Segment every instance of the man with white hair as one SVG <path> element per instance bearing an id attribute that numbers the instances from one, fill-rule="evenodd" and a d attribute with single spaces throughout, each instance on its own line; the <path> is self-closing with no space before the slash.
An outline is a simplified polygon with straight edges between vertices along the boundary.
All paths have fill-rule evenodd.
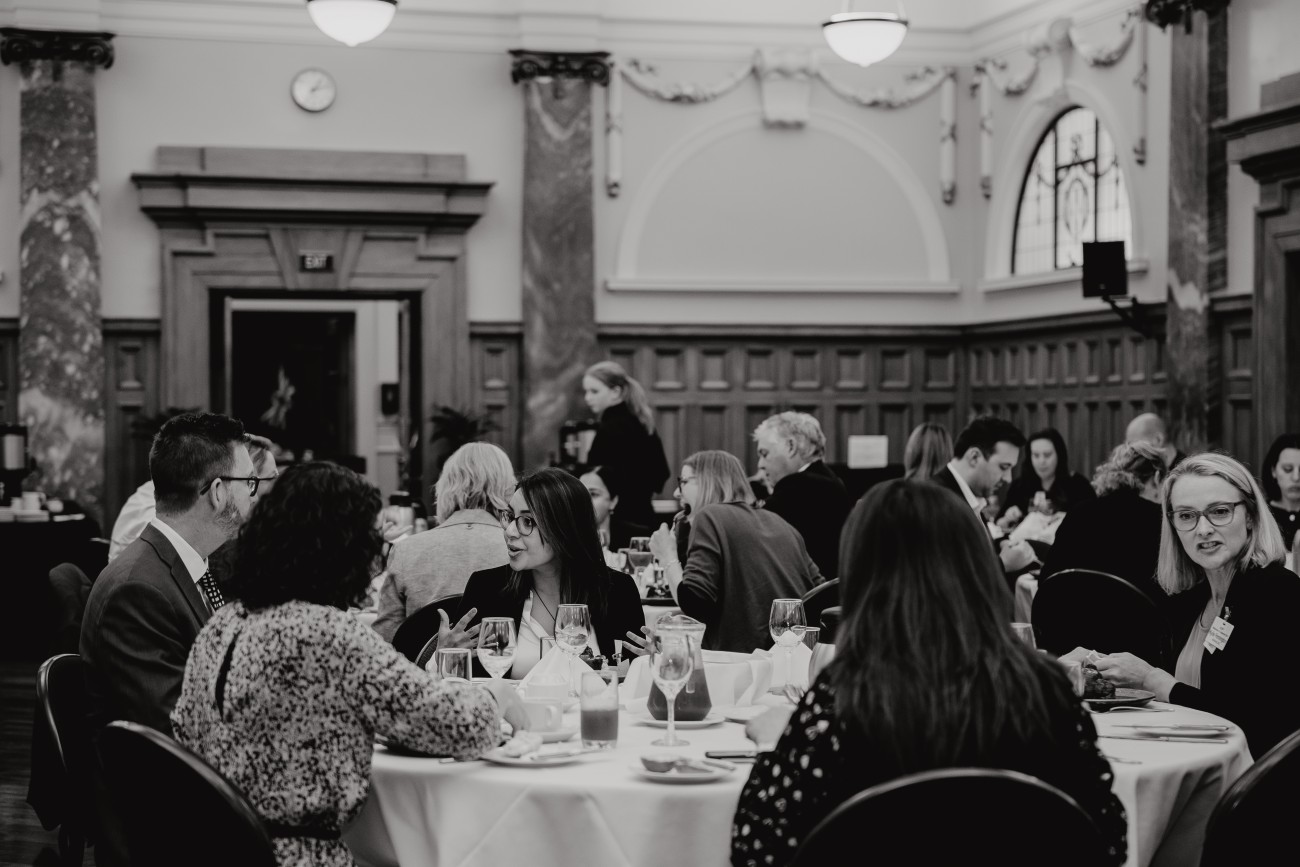
<path id="1" fill-rule="evenodd" d="M 755 430 L 753 436 L 757 445 L 759 469 L 773 492 L 766 501 L 765 508 L 781 516 L 801 534 L 809 554 L 827 579 L 838 576 L 838 555 L 841 530 L 853 504 L 842 482 L 823 461 L 826 439 L 817 420 L 806 413 L 784 412 L 765 419 Z"/>
<path id="2" fill-rule="evenodd" d="M 1160 416 L 1150 412 L 1137 415 L 1129 424 L 1126 431 L 1126 443 L 1149 442 L 1161 451 L 1167 469 L 1171 470 L 1186 457 L 1169 439 L 1164 421 Z"/>

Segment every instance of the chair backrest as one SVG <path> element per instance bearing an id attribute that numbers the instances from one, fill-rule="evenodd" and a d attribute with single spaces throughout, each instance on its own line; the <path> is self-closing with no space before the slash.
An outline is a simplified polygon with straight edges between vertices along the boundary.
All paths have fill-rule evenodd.
<path id="1" fill-rule="evenodd" d="M 433 601 L 411 614 L 400 624 L 393 637 L 392 644 L 397 651 L 413 662 L 417 661 L 428 642 L 437 635 L 440 624 L 439 609 L 445 610 L 448 616 L 454 622 L 463 595 L 457 594 Z"/>
<path id="2" fill-rule="evenodd" d="M 874 865 L 965 864 L 987 863 L 1007 867 L 1092 867 L 1105 862 L 1107 847 L 1091 817 L 1070 796 L 1034 777 L 1013 771 L 981 768 L 956 768 L 930 771 L 902 777 L 865 790 L 841 804 L 814 828 L 795 853 L 791 867 L 816 867 L 859 860 L 844 854 L 858 852 Z M 942 833 L 925 833 L 926 825 L 917 826 L 924 816 L 930 818 L 929 830 L 941 829 Z"/>
<path id="3" fill-rule="evenodd" d="M 827 607 L 840 605 L 839 589 L 840 579 L 836 578 L 818 585 L 804 595 L 802 600 L 805 613 L 806 622 L 810 625 L 819 625 L 823 612 Z"/>
<path id="4" fill-rule="evenodd" d="M 1169 652 L 1167 624 L 1155 602 L 1148 594 L 1124 579 L 1104 572 L 1082 569 L 1066 569 L 1042 580 L 1033 601 L 1032 622 L 1039 648 L 1059 655 L 1081 646 L 1104 653 L 1130 652 L 1157 665 L 1167 664 Z"/>
<path id="5" fill-rule="evenodd" d="M 1220 799 L 1209 819 L 1201 863 L 1202 867 L 1224 867 L 1241 864 L 1300 863 L 1300 841 L 1294 832 L 1295 794 L 1300 788 L 1300 730 L 1275 746 L 1241 776 Z"/>
<path id="6" fill-rule="evenodd" d="M 57 565 L 49 571 L 48 576 L 53 612 L 50 651 L 57 654 L 75 654 L 79 649 L 80 630 L 86 604 L 91 588 L 91 581 L 80 567 L 72 563 L 67 562 Z"/>
<path id="7" fill-rule="evenodd" d="M 820 643 L 831 644 L 836 644 L 836 637 L 842 613 L 842 607 L 838 604 L 823 609 L 820 618 L 821 631 L 819 637 Z"/>
<path id="8" fill-rule="evenodd" d="M 40 667 L 37 676 L 37 730 L 32 749 L 33 792 L 40 791 L 52 806 L 58 822 L 76 831 L 85 839 L 93 839 L 93 800 L 91 782 L 94 756 L 87 714 L 87 696 L 85 682 L 85 663 L 78 654 L 61 654 L 46 660 Z"/>
<path id="9" fill-rule="evenodd" d="M 235 865 L 242 867 L 275 867 L 276 861 L 270 837 L 258 815 L 239 790 L 203 760 L 158 731 L 131 722 L 114 721 L 99 734 L 98 745 L 104 781 L 118 811 L 131 864 L 135 867 L 173 867 L 178 864 L 208 867 Z"/>

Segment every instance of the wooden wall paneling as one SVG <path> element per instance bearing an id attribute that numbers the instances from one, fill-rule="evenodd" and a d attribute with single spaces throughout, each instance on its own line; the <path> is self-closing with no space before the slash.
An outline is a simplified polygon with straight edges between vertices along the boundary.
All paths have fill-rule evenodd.
<path id="1" fill-rule="evenodd" d="M 18 393 L 19 381 L 18 358 L 18 318 L 8 318 L 0 320 L 0 423 L 16 423 L 18 419 Z"/>
<path id="2" fill-rule="evenodd" d="M 1256 442 L 1270 443 L 1272 439 L 1283 431 L 1258 431 L 1254 401 L 1256 347 L 1253 335 L 1250 305 L 1235 300 L 1219 304 L 1213 322 L 1215 326 L 1212 363 L 1220 375 L 1210 380 L 1220 385 L 1212 403 L 1217 403 L 1217 411 L 1212 418 L 1212 431 L 1224 450 L 1240 458 L 1259 473 L 1263 471 L 1258 465 L 1265 455 L 1256 448 Z"/>
<path id="3" fill-rule="evenodd" d="M 471 330 L 471 380 L 472 409 L 486 413 L 501 429 L 490 434 L 484 439 L 499 446 L 507 453 L 516 469 L 521 470 L 522 414 L 520 337 L 517 329 L 510 328 L 476 327 Z"/>
<path id="4" fill-rule="evenodd" d="M 142 417 L 155 415 L 162 411 L 160 372 L 160 324 L 158 320 L 122 320 L 106 319 L 103 323 L 105 358 L 105 493 L 103 507 L 103 532 L 109 535 L 121 507 L 138 486 L 149 479 L 148 455 L 150 442 L 133 434 L 133 423 Z"/>

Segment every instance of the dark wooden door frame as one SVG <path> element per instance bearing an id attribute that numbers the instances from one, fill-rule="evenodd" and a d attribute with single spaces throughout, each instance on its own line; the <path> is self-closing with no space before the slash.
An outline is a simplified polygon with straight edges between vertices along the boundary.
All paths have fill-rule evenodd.
<path id="1" fill-rule="evenodd" d="M 228 293 L 248 297 L 399 299 L 409 302 L 411 369 L 411 425 L 419 425 L 421 445 L 426 441 L 428 409 L 435 403 L 464 406 L 470 393 L 470 361 L 464 236 L 485 210 L 490 183 L 466 181 L 463 156 L 223 148 L 161 147 L 157 155 L 158 172 L 133 175 L 143 210 L 159 226 L 162 255 L 161 390 L 162 406 L 214 406 L 213 350 L 224 351 L 223 344 L 213 342 L 223 323 L 212 321 L 212 305 Z M 334 258 L 329 272 L 302 271 L 299 258 L 303 253 L 326 253 Z M 433 477 L 432 451 L 417 446 L 411 468 L 423 467 L 425 480 Z"/>

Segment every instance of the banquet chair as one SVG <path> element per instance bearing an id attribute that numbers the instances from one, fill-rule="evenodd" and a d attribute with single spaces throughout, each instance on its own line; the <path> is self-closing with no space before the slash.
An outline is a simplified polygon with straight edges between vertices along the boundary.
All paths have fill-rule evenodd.
<path id="1" fill-rule="evenodd" d="M 59 827 L 58 846 L 62 864 L 81 865 L 86 845 L 95 839 L 95 811 L 90 782 L 93 751 L 88 723 L 84 662 L 78 654 L 60 654 L 46 660 L 39 669 L 36 683 L 37 705 L 31 752 L 31 775 L 28 798 L 44 828 Z"/>
<path id="2" fill-rule="evenodd" d="M 829 607 L 839 605 L 839 588 L 840 580 L 835 578 L 818 585 L 804 595 L 802 599 L 806 620 L 809 625 L 819 624 L 824 610 Z"/>
<path id="3" fill-rule="evenodd" d="M 53 611 L 50 652 L 60 654 L 75 654 L 79 649 L 81 625 L 91 586 L 91 580 L 79 566 L 72 563 L 64 562 L 49 570 L 48 577 Z"/>
<path id="4" fill-rule="evenodd" d="M 833 606 L 824 608 L 819 619 L 821 630 L 819 638 L 820 643 L 834 645 L 836 642 L 836 635 L 841 618 L 842 608 L 838 604 Z"/>
<path id="5" fill-rule="evenodd" d="M 1300 843 L 1294 831 L 1295 793 L 1300 787 L 1300 730 L 1275 746 L 1235 781 L 1218 802 L 1209 818 L 1201 863 L 1202 867 L 1225 867 L 1242 864 L 1276 864 L 1300 862 Z"/>
<path id="6" fill-rule="evenodd" d="M 117 807 L 129 859 L 133 867 L 173 867 L 182 863 L 190 867 L 275 867 L 276 860 L 269 832 L 243 794 L 207 763 L 159 731 L 134 723 L 114 720 L 99 734 L 98 747 L 104 781 Z"/>
<path id="7" fill-rule="evenodd" d="M 869 851 L 872 865 L 963 864 L 990 863 L 1005 867 L 1089 867 L 1106 862 L 1107 845 L 1090 816 L 1070 796 L 1034 777 L 1014 771 L 979 768 L 951 768 L 912 774 L 870 788 L 845 801 L 813 828 L 796 852 L 790 867 L 817 867 L 844 862 L 844 853 Z"/>
<path id="8" fill-rule="evenodd" d="M 1032 623 L 1039 648 L 1059 656 L 1081 646 L 1104 653 L 1129 652 L 1158 666 L 1170 664 L 1167 625 L 1155 601 L 1148 594 L 1124 579 L 1104 572 L 1082 569 L 1068 569 L 1056 573 L 1041 581 L 1032 606 Z"/>
<path id="9" fill-rule="evenodd" d="M 454 622 L 462 597 L 461 593 L 436 600 L 422 607 L 410 615 L 400 624 L 393 637 L 392 644 L 397 651 L 413 662 L 417 661 L 428 644 L 438 633 L 440 624 L 439 609 L 443 609 Z"/>

